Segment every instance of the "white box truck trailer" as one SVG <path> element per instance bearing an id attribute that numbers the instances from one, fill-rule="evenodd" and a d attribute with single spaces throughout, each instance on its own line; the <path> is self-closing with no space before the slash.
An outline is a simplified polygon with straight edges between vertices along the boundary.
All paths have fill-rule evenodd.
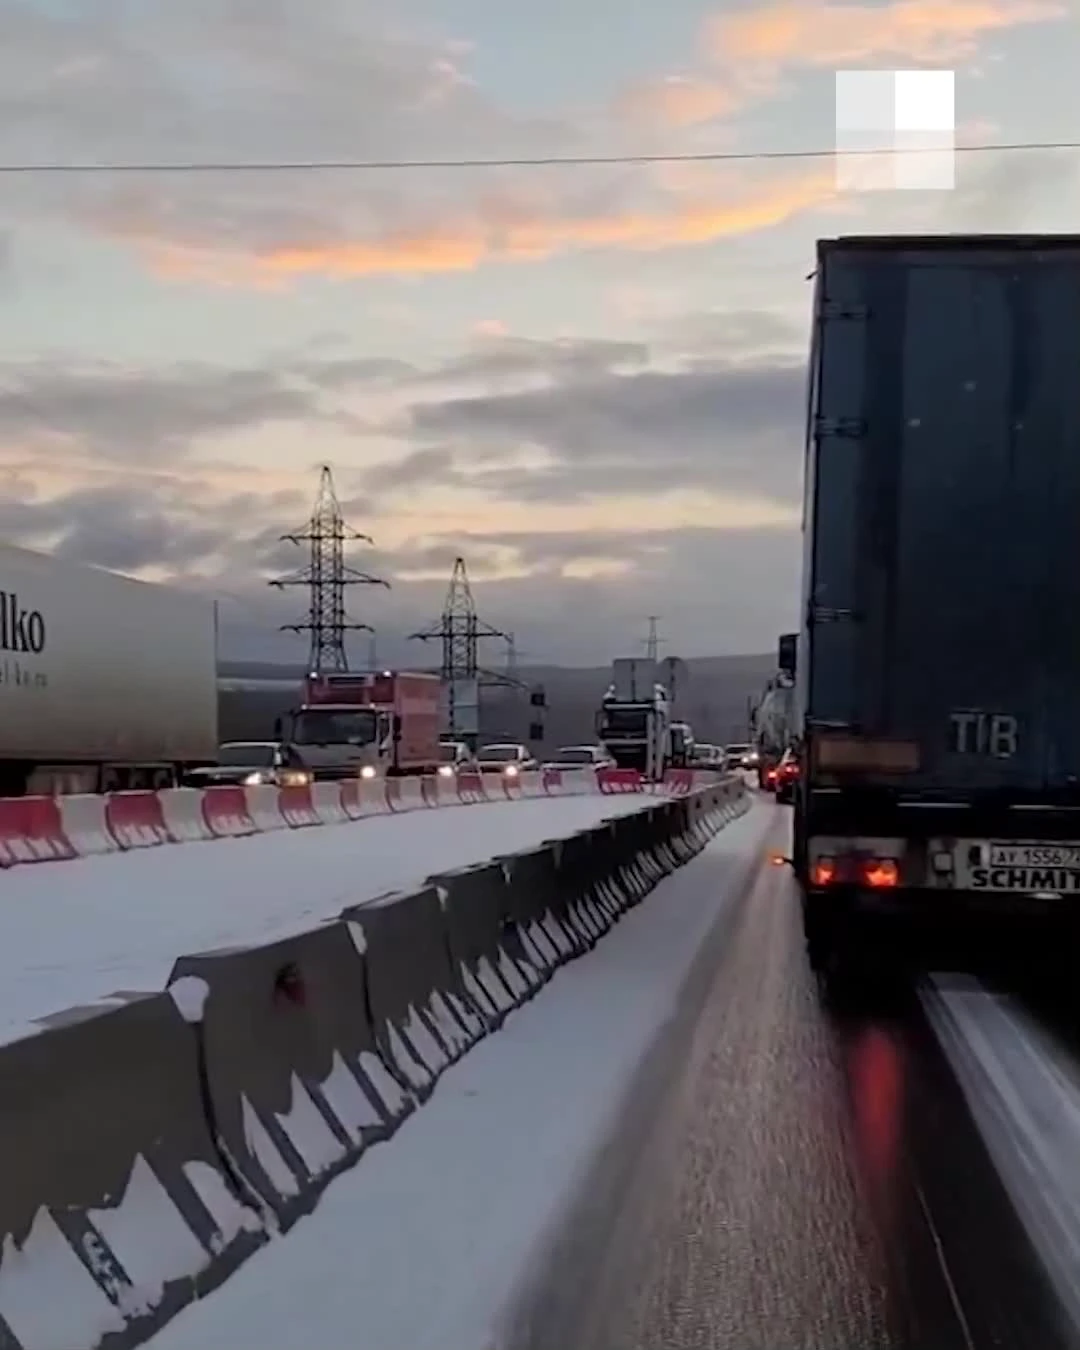
<path id="1" fill-rule="evenodd" d="M 216 605 L 212 601 L 184 592 L 0 544 L 0 795 L 102 791 L 169 786 L 189 767 L 215 761 L 218 746 Z"/>

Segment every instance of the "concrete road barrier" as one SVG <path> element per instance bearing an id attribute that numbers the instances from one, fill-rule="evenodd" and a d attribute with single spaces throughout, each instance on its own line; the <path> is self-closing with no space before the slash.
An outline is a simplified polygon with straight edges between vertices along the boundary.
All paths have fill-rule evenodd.
<path id="1" fill-rule="evenodd" d="M 269 1207 L 277 1223 L 286 1226 L 312 1205 L 321 1186 L 377 1139 L 384 1138 L 412 1105 L 410 1091 L 396 1079 L 379 1050 L 369 1016 L 365 964 L 346 923 L 321 927 L 271 944 L 204 953 L 178 959 L 169 978 L 170 989 L 184 983 L 205 993 L 201 1017 L 194 1023 L 203 1057 L 212 1130 L 229 1156 L 254 1205 Z"/>
<path id="2" fill-rule="evenodd" d="M 365 962 L 369 1014 L 380 1055 L 409 1090 L 427 1095 L 445 1068 L 460 1057 L 485 1031 L 485 1021 L 470 999 L 452 959 L 447 925 L 440 896 L 434 885 L 412 894 L 392 894 L 345 910 L 342 915 Z"/>
<path id="3" fill-rule="evenodd" d="M 689 796 L 702 783 L 703 774 L 687 770 L 671 770 L 662 784 L 645 784 L 636 770 L 586 768 L 570 770 L 545 769 L 515 776 L 464 770 L 451 777 L 432 775 L 393 779 L 327 781 L 308 786 L 240 785 L 92 795 L 0 799 L 0 869 L 30 862 L 62 861 L 145 848 L 336 824 L 416 810 L 548 796 L 649 792 L 661 796 Z"/>
<path id="4" fill-rule="evenodd" d="M 117 995 L 111 1007 L 72 1010 L 55 1018 L 38 1034 L 0 1048 L 0 1159 L 0 1350 L 127 1350 L 145 1342 L 174 1313 L 224 1280 L 243 1259 L 310 1210 L 331 1179 L 383 1141 L 436 1087 L 438 1076 L 538 990 L 559 966 L 586 952 L 661 880 L 749 804 L 747 787 L 726 782 L 491 863 L 434 877 L 419 890 L 345 908 L 339 918 L 276 943 L 181 956 L 164 992 Z M 245 797 L 226 794 L 204 815 L 209 828 L 244 821 Z"/>

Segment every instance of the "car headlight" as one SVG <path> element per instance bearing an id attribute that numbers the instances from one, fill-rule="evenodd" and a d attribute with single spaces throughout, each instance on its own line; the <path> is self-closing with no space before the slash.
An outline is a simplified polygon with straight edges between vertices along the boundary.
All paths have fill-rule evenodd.
<path id="1" fill-rule="evenodd" d="M 517 765 L 507 765 L 504 772 L 508 776 L 517 776 L 519 772 Z"/>
<path id="2" fill-rule="evenodd" d="M 370 765 L 364 765 L 360 771 L 360 777 L 365 780 L 373 780 L 376 776 L 376 769 Z"/>
<path id="3" fill-rule="evenodd" d="M 443 764 L 438 767 L 438 776 L 451 777 L 454 775 L 454 770 L 452 766 Z"/>
<path id="4" fill-rule="evenodd" d="M 253 771 L 244 778 L 244 786 L 252 786 L 263 785 L 267 780 L 266 774 L 262 771 Z"/>
<path id="5" fill-rule="evenodd" d="M 309 786 L 313 780 L 313 776 L 310 772 L 302 770 L 290 770 L 286 769 L 279 772 L 279 781 L 281 786 Z"/>

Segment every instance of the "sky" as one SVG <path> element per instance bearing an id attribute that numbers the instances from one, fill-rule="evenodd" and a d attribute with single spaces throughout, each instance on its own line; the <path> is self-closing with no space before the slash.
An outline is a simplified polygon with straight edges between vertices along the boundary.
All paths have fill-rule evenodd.
<path id="1" fill-rule="evenodd" d="M 881 3 L 548 0 L 544 6 L 456 0 L 0 0 L 0 164 L 24 169 L 0 178 L 0 538 L 158 581 L 199 588 L 220 599 L 227 656 L 302 658 L 303 640 L 276 632 L 304 611 L 305 594 L 271 590 L 267 580 L 304 564 L 302 549 L 280 540 L 310 513 L 321 463 L 331 464 L 348 521 L 362 535 L 349 561 L 391 586 L 353 590 L 353 617 L 376 628 L 383 660 L 408 659 L 407 635 L 438 618 L 455 556 L 465 556 L 482 618 L 515 636 L 520 661 L 596 664 L 639 651 L 655 614 L 667 655 L 767 652 L 797 622 L 806 360 L 815 240 L 840 233 L 1072 230 L 1080 207 L 1080 154 L 1069 150 L 962 154 L 952 192 L 839 192 L 831 157 L 608 165 L 40 173 L 32 165 L 512 159 L 830 150 L 836 69 L 954 68 L 959 142 L 1079 140 L 1080 0 L 903 0 Z"/>

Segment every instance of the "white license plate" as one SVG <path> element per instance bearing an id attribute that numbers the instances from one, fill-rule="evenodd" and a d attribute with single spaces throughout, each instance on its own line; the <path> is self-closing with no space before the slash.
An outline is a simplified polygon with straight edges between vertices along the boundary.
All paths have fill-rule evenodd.
<path id="1" fill-rule="evenodd" d="M 992 868 L 1010 867 L 1031 868 L 1053 867 L 1080 868 L 1080 845 L 1064 844 L 1010 844 L 991 841 L 982 847 L 982 856 L 986 865 Z"/>
<path id="2" fill-rule="evenodd" d="M 1080 844 L 1021 844 L 987 841 L 973 847 L 969 845 L 965 850 L 958 878 L 960 885 L 971 890 L 1026 894 L 1067 894 L 1080 893 Z"/>

